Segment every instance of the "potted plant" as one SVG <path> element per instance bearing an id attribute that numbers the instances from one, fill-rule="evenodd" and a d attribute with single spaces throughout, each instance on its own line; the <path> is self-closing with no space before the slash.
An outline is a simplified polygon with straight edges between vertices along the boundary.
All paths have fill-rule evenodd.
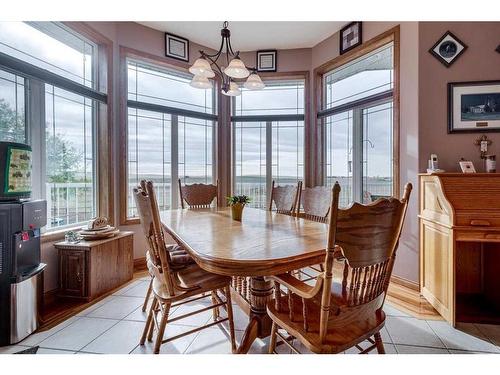
<path id="1" fill-rule="evenodd" d="M 226 197 L 228 205 L 231 207 L 232 219 L 234 220 L 241 221 L 243 209 L 246 204 L 251 202 L 250 201 L 250 197 L 249 197 L 245 195 L 237 195 L 233 196 Z"/>

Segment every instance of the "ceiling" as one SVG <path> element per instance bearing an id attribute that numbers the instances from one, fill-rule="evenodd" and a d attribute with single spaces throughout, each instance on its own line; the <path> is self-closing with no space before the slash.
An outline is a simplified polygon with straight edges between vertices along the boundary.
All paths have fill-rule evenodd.
<path id="1" fill-rule="evenodd" d="M 321 21 L 316 22 L 308 21 L 301 22 L 279 21 L 230 21 L 229 25 L 233 50 L 248 51 L 263 49 L 283 49 L 306 48 L 312 47 L 341 29 L 348 22 L 334 21 Z M 139 22 L 144 25 L 165 32 L 169 32 L 186 38 L 201 45 L 217 50 L 221 44 L 220 31 L 223 22 L 215 21 L 157 21 L 153 22 Z"/>

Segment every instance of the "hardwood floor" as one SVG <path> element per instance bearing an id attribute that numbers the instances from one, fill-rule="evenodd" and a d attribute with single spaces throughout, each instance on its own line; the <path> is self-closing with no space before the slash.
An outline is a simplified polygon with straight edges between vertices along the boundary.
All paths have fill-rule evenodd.
<path id="1" fill-rule="evenodd" d="M 418 319 L 433 320 L 443 320 L 437 311 L 422 297 L 418 291 L 412 288 L 393 281 L 391 281 L 388 291 L 387 300 L 394 306 L 400 310 Z"/>

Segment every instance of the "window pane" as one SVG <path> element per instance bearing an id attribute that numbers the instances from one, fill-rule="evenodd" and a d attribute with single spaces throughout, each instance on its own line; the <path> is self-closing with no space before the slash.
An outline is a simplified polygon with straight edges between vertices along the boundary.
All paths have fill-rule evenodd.
<path id="1" fill-rule="evenodd" d="M 392 196 L 392 184 L 393 180 L 392 171 L 392 141 L 393 137 L 392 132 L 392 121 L 393 105 L 391 100 L 391 102 L 367 108 L 363 110 L 363 196 L 364 203 L 368 203 L 382 196 L 385 197 Z"/>
<path id="2" fill-rule="evenodd" d="M 263 90 L 249 90 L 241 87 L 241 96 L 235 97 L 235 110 L 234 115 L 240 116 L 243 115 L 267 115 L 290 114 L 304 114 L 304 82 L 301 80 L 281 82 L 265 82 L 266 86 Z"/>
<path id="3" fill-rule="evenodd" d="M 326 137 L 326 182 L 327 186 L 332 186 L 338 181 L 341 187 L 341 191 L 339 201 L 339 206 L 348 206 L 353 200 L 353 167 L 352 163 L 353 159 L 353 141 L 352 137 L 353 123 L 353 111 L 347 111 L 342 113 L 324 118 Z"/>
<path id="4" fill-rule="evenodd" d="M 234 127 L 235 153 L 234 168 L 235 194 L 249 196 L 251 199 L 249 206 L 253 207 L 262 208 L 266 207 L 266 122 L 235 122 Z"/>
<path id="5" fill-rule="evenodd" d="M 364 98 L 369 96 L 389 90 L 393 89 L 393 44 L 390 43 L 380 48 L 334 70 L 324 75 L 325 89 L 325 101 L 323 109 L 328 109 Z"/>
<path id="6" fill-rule="evenodd" d="M 303 179 L 304 162 L 303 147 L 304 125 L 303 121 L 291 121 L 287 122 L 272 122 L 272 178 L 278 185 L 296 184 L 298 181 Z"/>
<path id="7" fill-rule="evenodd" d="M 160 209 L 169 209 L 171 206 L 171 190 L 172 186 L 171 175 L 171 115 L 128 108 L 128 217 L 138 216 L 132 192 L 133 188 L 138 186 L 139 182 L 144 179 L 153 181 L 158 202 Z"/>
<path id="8" fill-rule="evenodd" d="M 46 178 L 45 185 L 48 210 L 48 229 L 82 222 L 88 220 L 96 215 L 94 158 L 95 152 L 94 148 L 95 110 L 97 105 L 95 101 L 50 85 L 45 85 L 46 139 Z"/>
<path id="9" fill-rule="evenodd" d="M 212 121 L 190 118 L 179 115 L 178 122 L 178 141 L 179 157 L 178 175 L 184 183 L 213 183 L 212 172 L 212 162 L 213 144 L 212 140 L 214 128 Z"/>
<path id="10" fill-rule="evenodd" d="M 131 61 L 128 61 L 128 99 L 136 101 L 149 103 L 190 110 L 205 113 L 215 113 L 214 96 L 214 91 L 209 89 L 205 90 L 194 88 L 190 86 L 191 76 L 186 74 Z"/>
<path id="11" fill-rule="evenodd" d="M 26 143 L 25 116 L 25 80 L 21 77 L 2 70 L 0 70 L 0 141 L 6 141 Z"/>
<path id="12" fill-rule="evenodd" d="M 61 25 L 53 22 L 0 22 L 0 51 L 14 57 L 89 87 L 95 88 L 93 76 L 93 59 L 96 49 L 94 45 L 73 33 Z"/>

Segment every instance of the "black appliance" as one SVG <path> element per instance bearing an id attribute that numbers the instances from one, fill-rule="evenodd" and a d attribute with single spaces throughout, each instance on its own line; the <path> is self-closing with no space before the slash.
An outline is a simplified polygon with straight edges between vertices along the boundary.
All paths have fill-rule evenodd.
<path id="1" fill-rule="evenodd" d="M 38 328 L 38 291 L 41 280 L 40 276 L 46 265 L 41 263 L 40 244 L 40 228 L 46 225 L 46 216 L 47 205 L 45 200 L 35 200 L 31 201 L 20 201 L 0 202 L 0 346 L 18 343 Z"/>

